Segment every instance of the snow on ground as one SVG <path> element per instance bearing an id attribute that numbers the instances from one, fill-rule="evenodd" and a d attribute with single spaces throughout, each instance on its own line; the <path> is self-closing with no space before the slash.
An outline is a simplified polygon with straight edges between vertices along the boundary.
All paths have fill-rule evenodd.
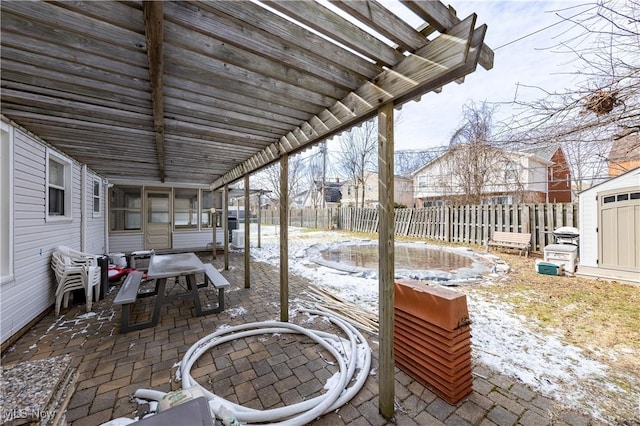
<path id="1" fill-rule="evenodd" d="M 535 331 L 527 325 L 531 320 L 515 314 L 509 305 L 492 300 L 488 300 L 474 292 L 465 291 L 472 323 L 472 346 L 474 359 L 498 372 L 517 378 L 534 389 L 561 402 L 570 407 L 583 410 L 604 421 L 609 421 L 615 413 L 616 404 L 635 397 L 617 386 L 610 377 L 609 367 L 585 355 L 580 348 L 564 343 L 556 336 Z M 289 227 L 289 264 L 290 272 L 301 276 L 353 303 L 377 313 L 378 295 L 378 280 L 369 278 L 370 274 L 351 274 L 321 266 L 311 261 L 306 255 L 306 249 L 313 245 L 348 241 L 349 237 L 338 232 L 304 232 L 299 228 Z M 256 247 L 257 235 L 252 235 L 251 255 L 257 260 L 277 265 L 279 261 L 278 228 L 262 226 L 260 249 Z M 487 282 L 502 276 L 495 272 L 487 275 Z"/>

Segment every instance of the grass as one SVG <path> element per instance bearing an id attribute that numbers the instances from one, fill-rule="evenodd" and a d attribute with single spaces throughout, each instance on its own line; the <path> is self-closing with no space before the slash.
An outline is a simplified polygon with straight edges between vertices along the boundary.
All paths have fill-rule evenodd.
<path id="1" fill-rule="evenodd" d="M 640 377 L 640 360 L 637 356 L 640 346 L 640 287 L 625 283 L 580 277 L 560 276 L 553 276 L 538 274 L 535 269 L 535 258 L 527 258 L 516 255 L 499 253 L 500 257 L 508 263 L 512 269 L 503 284 L 477 286 L 473 291 L 492 296 L 510 304 L 516 313 L 535 320 L 531 324 L 545 331 L 551 330 L 562 335 L 563 340 L 585 350 L 605 362 L 610 363 L 614 358 L 616 367 Z"/>

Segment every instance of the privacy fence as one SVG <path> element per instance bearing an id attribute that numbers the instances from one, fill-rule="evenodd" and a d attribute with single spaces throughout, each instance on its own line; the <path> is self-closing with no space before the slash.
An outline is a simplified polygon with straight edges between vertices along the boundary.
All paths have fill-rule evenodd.
<path id="1" fill-rule="evenodd" d="M 531 244 L 532 251 L 542 251 L 545 245 L 553 243 L 552 230 L 562 226 L 578 227 L 578 205 L 575 203 L 551 204 L 484 205 L 466 206 L 443 206 L 414 209 L 396 209 L 394 214 L 395 224 L 395 235 L 481 245 L 496 231 L 527 233 L 532 233 Z M 289 216 L 289 226 L 297 226 L 306 228 L 325 229 L 335 228 L 348 231 L 371 233 L 377 233 L 379 225 L 379 210 L 375 208 L 345 208 L 328 209 L 291 209 Z M 279 225 L 279 212 L 275 210 L 262 210 L 262 223 Z"/>

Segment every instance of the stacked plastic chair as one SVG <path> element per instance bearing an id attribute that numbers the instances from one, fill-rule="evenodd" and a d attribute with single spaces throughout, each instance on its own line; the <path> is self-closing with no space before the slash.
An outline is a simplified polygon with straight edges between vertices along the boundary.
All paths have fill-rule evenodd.
<path id="1" fill-rule="evenodd" d="M 97 300 L 99 298 L 100 284 L 100 269 L 97 265 L 97 257 L 92 255 L 88 255 L 61 245 L 52 254 L 51 266 L 54 271 L 58 285 L 55 294 L 56 298 L 55 309 L 56 315 L 59 315 L 61 305 L 67 308 L 70 291 L 84 289 L 86 296 L 86 305 L 87 312 L 91 311 L 92 303 L 93 299 Z"/>

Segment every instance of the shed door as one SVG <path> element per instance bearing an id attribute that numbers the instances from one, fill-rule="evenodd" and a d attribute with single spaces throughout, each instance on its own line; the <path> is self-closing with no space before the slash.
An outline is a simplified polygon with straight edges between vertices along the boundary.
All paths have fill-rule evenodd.
<path id="1" fill-rule="evenodd" d="M 145 240 L 145 249 L 170 249 L 172 244 L 171 235 L 172 222 L 171 217 L 171 192 L 168 190 L 145 190 L 146 209 L 145 220 L 145 230 L 144 234 Z"/>
<path id="2" fill-rule="evenodd" d="M 599 266 L 609 268 L 635 272 L 640 272 L 640 190 L 636 187 L 598 193 L 599 207 Z"/>

